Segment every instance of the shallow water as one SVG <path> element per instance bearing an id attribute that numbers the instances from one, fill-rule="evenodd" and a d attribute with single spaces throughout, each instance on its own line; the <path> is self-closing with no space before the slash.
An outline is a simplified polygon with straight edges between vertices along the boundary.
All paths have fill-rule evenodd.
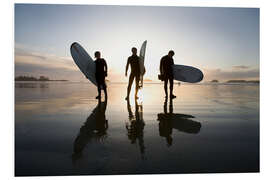
<path id="1" fill-rule="evenodd" d="M 107 101 L 98 102 L 95 98 L 97 94 L 95 87 L 89 83 L 51 82 L 15 83 L 15 176 L 38 175 L 66 175 L 127 174 L 179 173 L 232 172 L 259 172 L 259 85 L 246 84 L 230 85 L 175 85 L 174 93 L 178 97 L 172 101 L 165 101 L 162 84 L 145 84 L 138 101 L 131 98 L 129 104 L 124 100 L 126 93 L 126 84 L 108 84 L 108 91 L 109 97 Z"/>

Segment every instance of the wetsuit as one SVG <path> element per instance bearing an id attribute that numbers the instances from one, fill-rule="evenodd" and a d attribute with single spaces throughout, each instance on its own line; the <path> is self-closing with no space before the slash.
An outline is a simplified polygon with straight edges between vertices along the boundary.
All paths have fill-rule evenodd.
<path id="1" fill-rule="evenodd" d="M 107 65 L 106 61 L 102 58 L 101 59 L 97 59 L 95 62 L 96 66 L 96 72 L 95 74 L 97 83 L 98 93 L 100 97 L 101 94 L 101 86 L 103 87 L 105 95 L 107 95 L 106 88 L 105 78 L 107 75 Z"/>
<path id="2" fill-rule="evenodd" d="M 129 57 L 127 61 L 126 70 L 128 67 L 130 63 L 131 68 L 131 72 L 129 77 L 129 81 L 127 91 L 127 96 L 129 97 L 130 92 L 131 88 L 134 78 L 135 78 L 136 83 L 136 87 L 135 96 L 137 96 L 137 92 L 139 87 L 140 73 L 139 56 L 135 55 L 133 55 Z"/>
<path id="3" fill-rule="evenodd" d="M 174 77 L 173 73 L 173 69 L 172 65 L 174 65 L 174 61 L 173 58 L 172 58 L 167 55 L 161 58 L 160 65 L 160 71 L 161 73 L 164 77 L 164 88 L 166 96 L 167 96 L 167 85 L 169 80 L 170 84 L 170 93 L 172 96 L 173 86 L 173 81 Z"/>

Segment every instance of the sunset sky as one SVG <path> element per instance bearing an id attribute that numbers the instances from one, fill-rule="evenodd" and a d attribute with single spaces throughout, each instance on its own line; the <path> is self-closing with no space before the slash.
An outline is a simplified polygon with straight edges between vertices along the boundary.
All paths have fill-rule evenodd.
<path id="1" fill-rule="evenodd" d="M 79 42 L 88 52 L 92 57 L 96 50 L 101 51 L 102 57 L 106 59 L 109 69 L 108 79 L 115 82 L 128 81 L 124 74 L 127 57 L 131 55 L 131 49 L 134 45 L 139 49 L 144 40 L 148 40 L 145 63 L 146 71 L 145 78 L 157 80 L 160 58 L 168 53 L 171 49 L 175 51 L 174 60 L 176 64 L 190 65 L 201 69 L 205 76 L 205 81 L 216 79 L 222 81 L 232 79 L 259 79 L 259 8 L 222 8 L 166 7 L 134 6 L 105 6 L 83 5 L 45 5 L 15 4 L 15 76 L 22 75 L 30 75 L 37 76 L 44 75 L 54 79 L 66 79 L 74 81 L 87 81 L 73 61 L 70 54 L 70 45 L 74 42 Z"/>

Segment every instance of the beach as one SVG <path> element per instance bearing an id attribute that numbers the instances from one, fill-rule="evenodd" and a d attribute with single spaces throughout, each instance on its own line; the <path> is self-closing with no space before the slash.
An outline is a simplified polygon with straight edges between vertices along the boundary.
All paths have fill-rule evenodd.
<path id="1" fill-rule="evenodd" d="M 15 82 L 15 176 L 24 176 L 85 175 L 132 174 L 195 173 L 259 172 L 259 115 L 260 109 L 259 104 L 259 84 L 174 84 L 174 94 L 178 97 L 171 101 L 164 98 L 163 84 L 153 83 L 144 84 L 143 89 L 139 93 L 139 98 L 136 102 L 132 91 L 129 102 L 125 101 L 127 83 L 108 83 L 108 100 L 99 102 L 95 98 L 98 94 L 95 86 L 89 83 L 77 82 Z"/>

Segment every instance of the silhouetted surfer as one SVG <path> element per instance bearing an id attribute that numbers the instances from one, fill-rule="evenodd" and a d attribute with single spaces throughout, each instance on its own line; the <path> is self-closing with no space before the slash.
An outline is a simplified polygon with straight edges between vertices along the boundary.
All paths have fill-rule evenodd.
<path id="1" fill-rule="evenodd" d="M 132 49 L 132 56 L 129 57 L 127 61 L 125 73 L 125 76 L 127 76 L 127 73 L 129 65 L 131 66 L 131 72 L 129 77 L 129 81 L 127 91 L 127 97 L 124 99 L 128 100 L 129 98 L 131 87 L 134 79 L 134 77 L 136 82 L 135 93 L 135 99 L 139 98 L 137 96 L 137 95 L 139 87 L 140 73 L 139 56 L 137 56 L 137 50 L 134 46 Z"/>
<path id="2" fill-rule="evenodd" d="M 165 96 L 167 99 L 168 95 L 167 88 L 168 80 L 170 83 L 170 98 L 176 98 L 175 94 L 174 96 L 173 93 L 173 78 L 174 80 L 173 69 L 174 61 L 172 57 L 174 56 L 174 51 L 170 50 L 172 51 L 169 51 L 168 55 L 162 57 L 160 62 L 160 66 L 161 80 L 164 80 L 164 86 Z"/>
<path id="3" fill-rule="evenodd" d="M 98 97 L 97 95 L 96 99 L 100 99 L 101 97 L 101 88 L 102 86 L 104 91 L 105 97 L 106 99 L 107 97 L 107 92 L 106 88 L 105 77 L 107 77 L 107 65 L 106 61 L 102 58 L 99 57 L 101 57 L 101 53 L 98 51 L 96 51 L 95 54 L 95 58 L 96 58 L 95 62 L 96 66 L 96 72 L 95 74 L 97 83 L 98 93 Z"/>

